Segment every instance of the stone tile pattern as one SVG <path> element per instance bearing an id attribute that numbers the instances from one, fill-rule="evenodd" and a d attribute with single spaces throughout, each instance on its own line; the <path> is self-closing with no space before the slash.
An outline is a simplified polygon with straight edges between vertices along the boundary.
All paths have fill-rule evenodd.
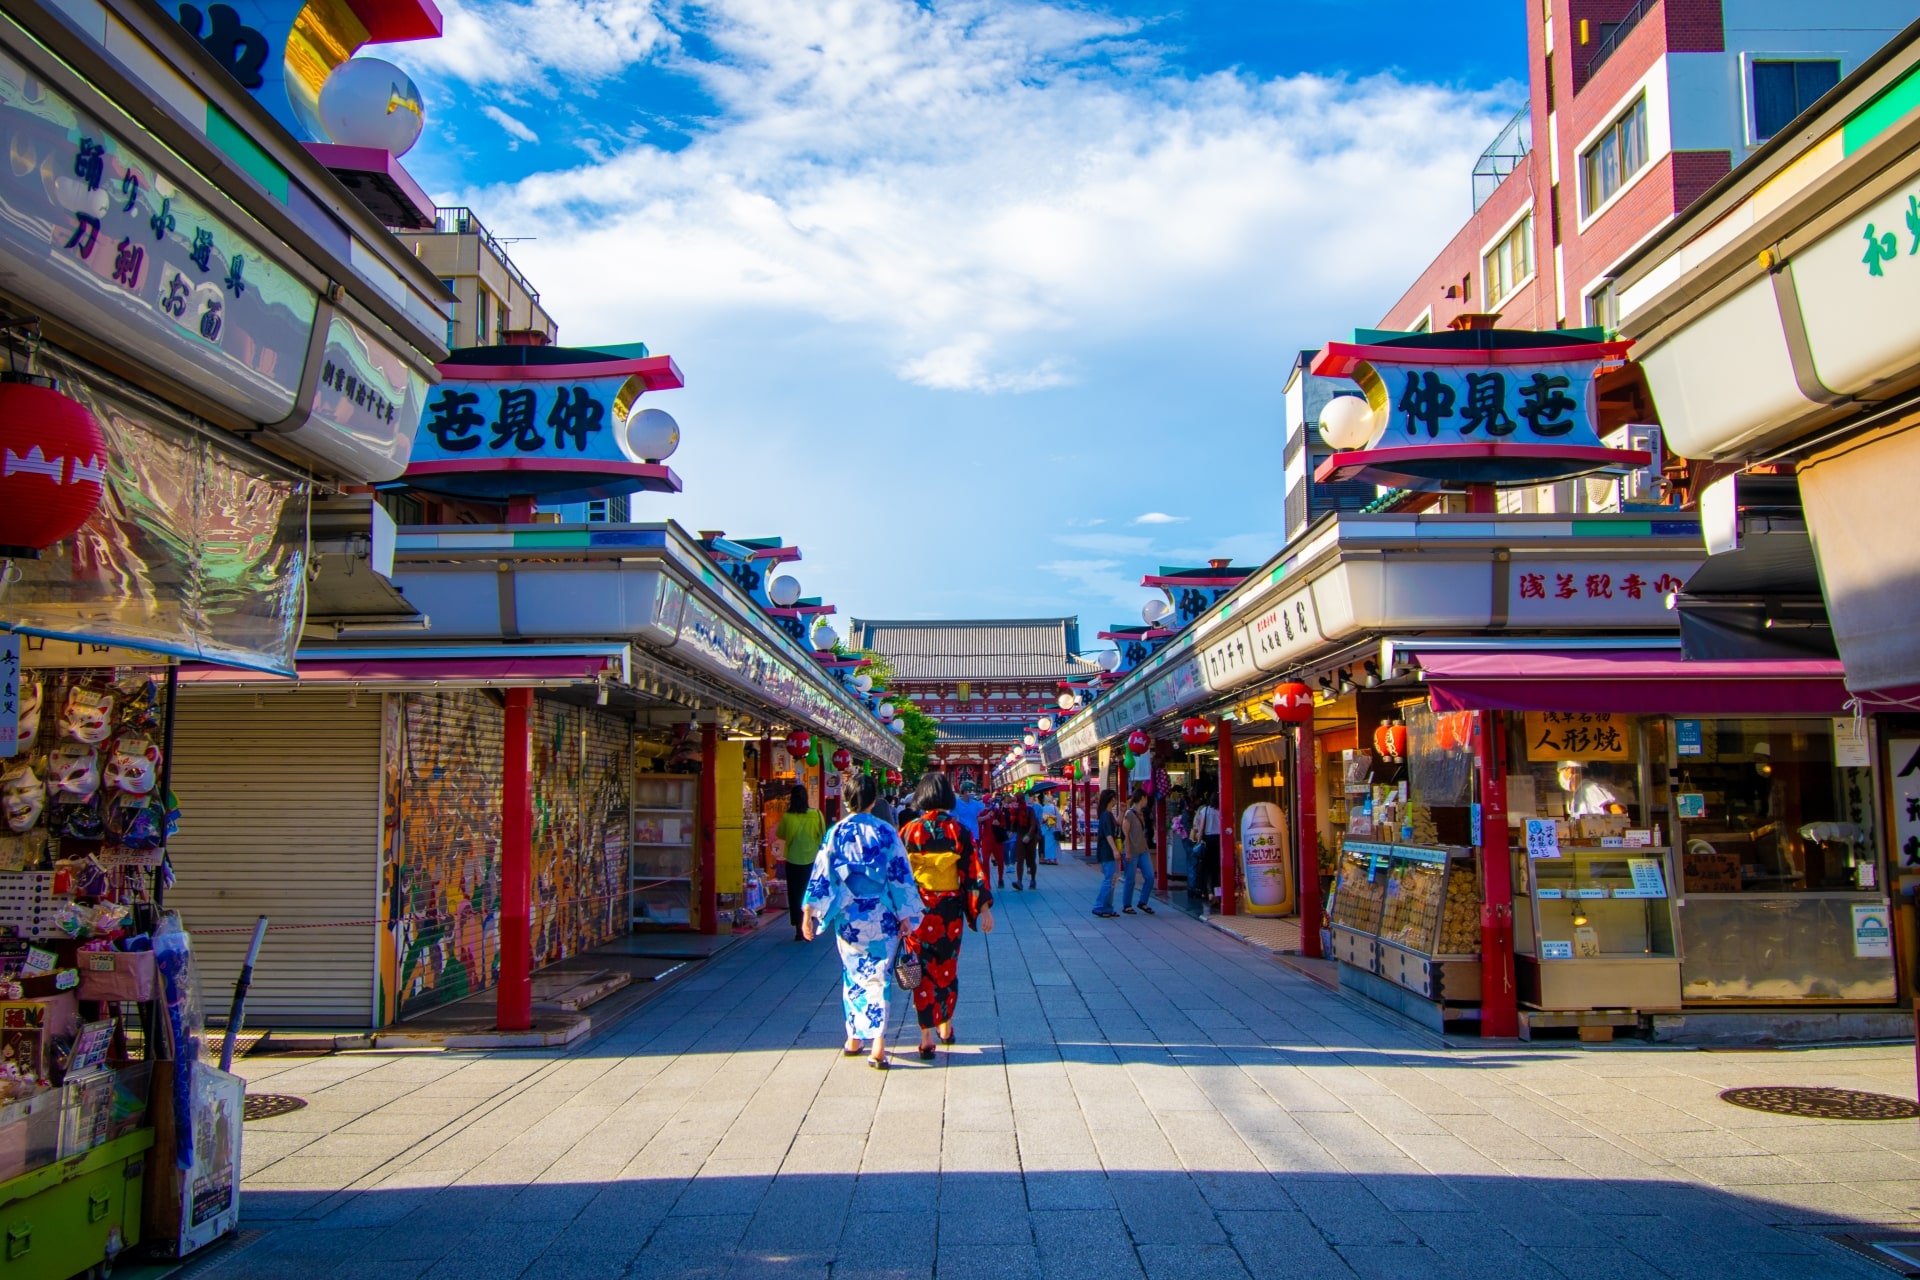
<path id="1" fill-rule="evenodd" d="M 996 934 L 966 939 L 957 1045 L 931 1067 L 913 1060 L 911 1013 L 899 1002 L 905 1057 L 886 1075 L 841 1057 L 836 959 L 825 944 L 796 945 L 774 928 L 748 939 L 626 1020 L 567 1051 L 356 1055 L 244 1062 L 253 1089 L 306 1096 L 308 1109 L 246 1127 L 244 1217 L 259 1233 L 218 1259 L 203 1277 L 569 1277 L 1065 1278 L 1219 1280 L 1350 1276 L 1805 1277 L 1886 1275 L 1819 1237 L 1815 1227 L 1920 1226 L 1920 1128 L 1908 1123 L 1852 1124 L 1767 1117 L 1716 1100 L 1731 1085 L 1813 1083 L 1914 1095 L 1914 1057 L 1905 1046 L 1723 1055 L 1667 1048 L 1548 1046 L 1454 1049 L 1286 970 L 1259 950 L 1177 913 L 1093 920 L 1093 873 L 1072 863 L 1048 870 L 1040 893 L 1002 893 Z"/>

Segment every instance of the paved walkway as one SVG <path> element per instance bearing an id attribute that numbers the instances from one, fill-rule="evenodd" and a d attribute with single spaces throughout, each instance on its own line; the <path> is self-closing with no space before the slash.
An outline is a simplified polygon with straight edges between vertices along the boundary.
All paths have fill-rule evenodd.
<path id="1" fill-rule="evenodd" d="M 246 1126 L 246 1239 L 202 1279 L 232 1277 L 697 1277 L 1180 1278 L 1403 1276 L 1806 1277 L 1887 1275 L 1820 1237 L 1814 1227 L 1920 1223 L 1920 1132 L 1912 1122 L 1861 1124 L 1783 1119 L 1727 1106 L 1715 1094 L 1733 1084 L 1816 1083 L 1914 1095 L 1911 1047 L 1745 1054 L 1614 1047 L 1443 1049 L 1183 914 L 1091 919 L 1092 871 L 1070 863 L 1046 871 L 1042 892 L 1002 895 L 996 934 L 965 941 L 958 1045 L 931 1068 L 911 1060 L 884 1076 L 841 1057 L 836 962 L 826 945 L 798 946 L 773 929 L 751 938 L 609 1031 L 565 1052 L 353 1055 L 244 1063 L 256 1091 L 304 1095 L 307 1110 Z"/>

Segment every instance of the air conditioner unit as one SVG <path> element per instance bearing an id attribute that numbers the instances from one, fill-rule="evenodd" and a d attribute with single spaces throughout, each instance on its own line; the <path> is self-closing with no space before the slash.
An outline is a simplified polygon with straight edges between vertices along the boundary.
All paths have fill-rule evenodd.
<path id="1" fill-rule="evenodd" d="M 1597 511 L 1617 511 L 1663 505 L 1661 485 L 1663 446 L 1662 428 L 1652 424 L 1627 424 L 1602 437 L 1602 443 L 1610 448 L 1646 452 L 1651 456 L 1648 464 L 1611 477 L 1591 477 L 1586 481 L 1590 509 Z"/>

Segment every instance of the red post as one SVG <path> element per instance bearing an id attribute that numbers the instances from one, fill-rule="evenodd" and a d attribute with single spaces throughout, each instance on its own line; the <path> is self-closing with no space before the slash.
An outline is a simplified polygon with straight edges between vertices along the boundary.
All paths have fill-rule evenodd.
<path id="1" fill-rule="evenodd" d="M 1238 878 L 1237 853 L 1235 826 L 1236 816 L 1234 786 L 1235 758 L 1232 721 L 1222 719 L 1217 728 L 1218 768 L 1218 796 L 1221 864 L 1219 878 L 1222 915 L 1237 915 Z"/>
<path id="2" fill-rule="evenodd" d="M 533 806 L 531 756 L 532 689 L 514 688 L 505 691 L 501 852 L 500 953 L 500 978 L 496 995 L 496 1029 L 505 1033 L 531 1029 L 531 964 L 532 822 Z"/>
<path id="3" fill-rule="evenodd" d="M 1295 755 L 1295 790 L 1294 807 L 1297 829 L 1299 915 L 1301 927 L 1302 956 L 1308 958 L 1321 958 L 1322 898 L 1319 879 L 1315 744 L 1315 726 L 1310 719 L 1298 724 Z"/>
<path id="4" fill-rule="evenodd" d="M 529 524 L 534 522 L 537 507 L 536 498 L 530 495 L 517 495 L 509 498 L 507 504 L 507 524 Z"/>
<path id="5" fill-rule="evenodd" d="M 1483 711 L 1475 715 L 1476 752 L 1479 767 L 1482 820 L 1479 835 L 1482 883 L 1484 894 L 1482 921 L 1482 988 L 1481 1035 L 1488 1037 L 1512 1037 L 1518 1034 L 1517 992 L 1514 973 L 1512 872 L 1505 804 L 1505 782 L 1498 713 Z"/>
<path id="6" fill-rule="evenodd" d="M 699 889 L 699 932 L 708 935 L 717 933 L 716 845 L 717 769 L 717 725 L 710 723 L 701 725 L 701 772 L 699 782 L 699 811 L 696 824 Z"/>
<path id="7" fill-rule="evenodd" d="M 1163 898 L 1169 892 L 1169 863 L 1168 852 L 1169 818 L 1167 799 L 1165 793 L 1156 793 L 1154 800 L 1156 832 L 1154 864 L 1155 869 L 1156 890 Z M 1156 762 L 1163 759 L 1163 752 L 1167 750 L 1167 744 L 1156 742 L 1152 745 Z"/>
<path id="8" fill-rule="evenodd" d="M 1468 512 L 1472 514 L 1495 514 L 1497 510 L 1496 487 L 1490 483 L 1472 483 L 1467 486 Z"/>

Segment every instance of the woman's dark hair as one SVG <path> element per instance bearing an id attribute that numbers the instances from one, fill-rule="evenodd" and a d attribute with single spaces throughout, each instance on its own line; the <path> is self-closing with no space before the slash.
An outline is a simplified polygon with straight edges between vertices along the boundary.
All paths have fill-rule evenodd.
<path id="1" fill-rule="evenodd" d="M 955 800 L 950 781 L 943 770 L 930 770 L 921 776 L 914 789 L 910 803 L 913 810 L 919 812 L 938 810 L 945 811 L 953 808 Z"/>
<path id="2" fill-rule="evenodd" d="M 795 785 L 790 790 L 787 807 L 787 812 L 795 814 L 804 814 L 809 810 L 810 802 L 807 788 L 803 785 Z"/>
<path id="3" fill-rule="evenodd" d="M 1097 811 L 1105 811 L 1117 798 L 1117 792 L 1111 788 L 1101 791 L 1097 805 Z"/>
<path id="4" fill-rule="evenodd" d="M 847 802 L 852 812 L 858 813 L 865 812 L 872 808 L 881 795 L 881 780 L 873 775 L 860 774 L 853 777 L 846 787 Z"/>

